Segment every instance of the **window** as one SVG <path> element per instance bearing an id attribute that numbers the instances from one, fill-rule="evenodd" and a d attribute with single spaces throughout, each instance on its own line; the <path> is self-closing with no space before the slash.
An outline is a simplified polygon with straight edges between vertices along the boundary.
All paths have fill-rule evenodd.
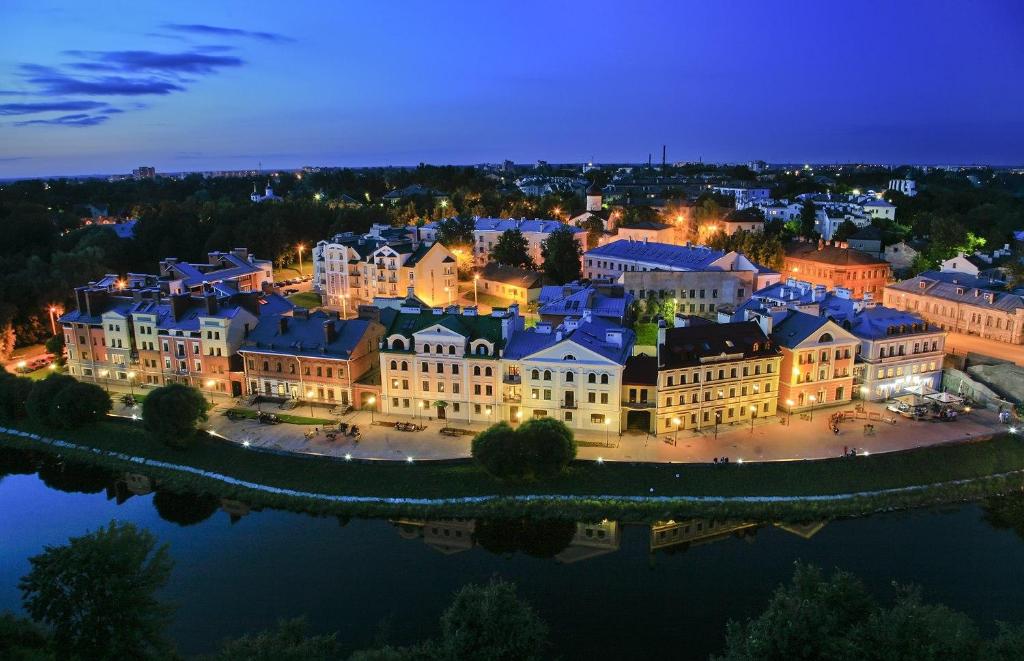
<path id="1" fill-rule="evenodd" d="M 493 376 L 493 371 L 491 367 L 485 367 L 484 374 L 485 376 L 489 377 Z"/>
<path id="2" fill-rule="evenodd" d="M 425 392 L 429 392 L 430 388 L 429 387 L 429 381 L 424 380 L 422 383 L 422 390 Z"/>
<path id="3" fill-rule="evenodd" d="M 393 360 L 390 363 L 390 369 L 395 370 L 397 370 L 397 361 Z"/>
<path id="4" fill-rule="evenodd" d="M 459 365 L 455 364 L 456 365 L 452 365 L 452 374 L 454 375 L 458 375 L 459 373 Z"/>
<path id="5" fill-rule="evenodd" d="M 545 370 L 543 374 L 543 380 L 548 381 L 550 381 L 552 377 L 551 372 L 550 370 Z"/>
<path id="6" fill-rule="evenodd" d="M 449 355 L 455 355 L 456 351 L 455 345 L 450 345 L 448 349 L 448 351 Z"/>
<path id="7" fill-rule="evenodd" d="M 473 369 L 473 376 L 480 376 L 481 374 L 481 370 L 479 366 L 474 366 Z"/>
<path id="8" fill-rule="evenodd" d="M 565 378 L 566 382 L 573 382 L 574 380 L 574 373 L 572 372 L 567 372 Z"/>
<path id="9" fill-rule="evenodd" d="M 609 399 L 608 397 L 608 393 L 600 393 L 600 403 L 603 404 L 608 404 Z"/>
<path id="10" fill-rule="evenodd" d="M 606 374 L 602 374 L 601 377 L 601 384 L 608 384 L 609 382 L 609 376 Z"/>
<path id="11" fill-rule="evenodd" d="M 534 368 L 531 372 L 531 378 L 535 380 L 539 380 L 539 370 L 535 369 Z"/>
<path id="12" fill-rule="evenodd" d="M 591 414 L 591 424 L 598 424 L 602 425 L 605 424 L 606 418 L 604 414 Z"/>
<path id="13" fill-rule="evenodd" d="M 592 373 L 591 373 L 589 374 L 588 375 L 588 383 L 592 384 L 596 383 L 596 374 Z"/>

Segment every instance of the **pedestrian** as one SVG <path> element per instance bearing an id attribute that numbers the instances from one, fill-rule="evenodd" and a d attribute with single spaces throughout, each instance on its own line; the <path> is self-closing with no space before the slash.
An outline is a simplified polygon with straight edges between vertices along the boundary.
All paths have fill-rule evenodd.
<path id="1" fill-rule="evenodd" d="M 716 466 L 719 462 L 718 458 L 717 456 L 713 458 L 713 464 L 716 464 Z"/>
<path id="2" fill-rule="evenodd" d="M 844 456 L 848 454 L 848 446 L 844 446 L 843 453 Z"/>

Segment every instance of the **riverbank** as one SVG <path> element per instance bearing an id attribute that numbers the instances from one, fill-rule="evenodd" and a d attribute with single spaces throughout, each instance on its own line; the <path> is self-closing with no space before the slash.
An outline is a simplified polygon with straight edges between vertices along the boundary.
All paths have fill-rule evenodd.
<path id="1" fill-rule="evenodd" d="M 728 518 L 796 520 L 849 515 L 982 498 L 1024 488 L 1024 440 L 1009 434 L 989 439 L 858 458 L 720 465 L 694 464 L 645 464 L 576 462 L 559 478 L 539 482 L 508 484 L 494 479 L 469 462 L 367 463 L 261 452 L 206 437 L 193 449 L 178 451 L 158 443 L 131 421 L 108 420 L 89 428 L 56 433 L 27 424 L 0 436 L 0 445 L 51 453 L 118 471 L 147 474 L 167 488 L 208 493 L 260 505 L 310 512 L 373 515 L 509 516 L 526 514 L 582 520 L 613 517 L 649 520 L 689 516 Z"/>

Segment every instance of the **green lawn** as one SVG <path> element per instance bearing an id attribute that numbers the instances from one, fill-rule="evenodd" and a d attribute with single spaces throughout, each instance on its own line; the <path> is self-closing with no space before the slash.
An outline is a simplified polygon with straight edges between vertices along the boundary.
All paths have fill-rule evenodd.
<path id="1" fill-rule="evenodd" d="M 81 430 L 53 432 L 23 422 L 19 427 L 94 447 L 193 466 L 266 485 L 331 494 L 428 498 L 484 495 L 547 494 L 629 496 L 800 496 L 850 493 L 977 478 L 1024 469 L 1024 440 L 1007 434 L 992 440 L 941 446 L 867 457 L 806 461 L 718 465 L 677 464 L 673 465 L 577 462 L 563 475 L 549 480 L 520 484 L 503 483 L 487 475 L 471 463 L 347 463 L 322 459 L 264 453 L 203 437 L 197 447 L 186 451 L 172 450 L 149 437 L 136 422 L 109 420 Z"/>
<path id="2" fill-rule="evenodd" d="M 307 252 L 303 256 L 303 263 L 301 273 L 297 261 L 291 263 L 283 267 L 273 269 L 274 282 L 291 279 L 305 275 L 312 275 L 313 271 L 313 267 L 311 258 Z"/>
<path id="3" fill-rule="evenodd" d="M 653 346 L 657 344 L 657 324 L 653 323 L 637 323 L 634 329 L 637 335 L 636 344 Z"/>
<path id="4" fill-rule="evenodd" d="M 288 296 L 288 299 L 297 306 L 307 308 L 311 310 L 318 308 L 322 305 L 322 300 L 320 295 L 311 291 L 306 292 L 302 292 Z"/>
<path id="5" fill-rule="evenodd" d="M 337 420 L 286 414 L 275 413 L 278 419 L 284 423 L 302 425 L 329 425 L 337 423 Z M 243 418 L 252 419 L 256 419 L 258 415 L 258 411 L 253 411 L 249 409 L 237 408 L 233 408 L 229 410 Z"/>

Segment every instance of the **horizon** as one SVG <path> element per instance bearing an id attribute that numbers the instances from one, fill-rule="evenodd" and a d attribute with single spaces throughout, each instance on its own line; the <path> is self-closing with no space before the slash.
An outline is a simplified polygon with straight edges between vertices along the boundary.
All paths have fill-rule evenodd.
<path id="1" fill-rule="evenodd" d="M 282 12 L 268 2 L 209 7 L 193 1 L 155 10 L 131 4 L 95 7 L 14 0 L 6 11 L 11 34 L 0 50 L 0 179 L 97 176 L 126 173 L 144 164 L 172 173 L 226 170 L 293 170 L 307 165 L 346 168 L 546 161 L 553 163 L 642 163 L 668 145 L 668 162 L 743 163 L 754 159 L 778 163 L 1018 166 L 1024 153 L 1023 89 L 1007 84 L 1024 65 L 1024 50 L 1012 47 L 1024 32 L 1024 6 L 1009 2 L 869 3 L 853 8 L 794 1 L 783 7 L 744 1 L 711 5 L 594 4 L 483 6 L 449 3 L 375 7 L 301 4 Z"/>

